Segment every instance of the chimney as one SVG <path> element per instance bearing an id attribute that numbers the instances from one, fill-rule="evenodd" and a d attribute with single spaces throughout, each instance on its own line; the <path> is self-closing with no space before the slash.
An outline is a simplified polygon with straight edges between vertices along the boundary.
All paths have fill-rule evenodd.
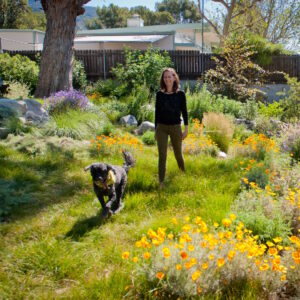
<path id="1" fill-rule="evenodd" d="M 144 20 L 142 20 L 138 14 L 134 14 L 132 17 L 127 19 L 127 27 L 143 27 L 144 25 Z"/>

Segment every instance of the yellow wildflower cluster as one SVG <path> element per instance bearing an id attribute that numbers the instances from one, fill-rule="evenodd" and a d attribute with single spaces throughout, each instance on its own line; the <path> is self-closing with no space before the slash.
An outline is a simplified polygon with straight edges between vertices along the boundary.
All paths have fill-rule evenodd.
<path id="1" fill-rule="evenodd" d="M 192 124 L 193 132 L 193 133 L 188 134 L 187 138 L 184 140 L 183 145 L 183 149 L 185 153 L 192 154 L 197 154 L 203 152 L 204 152 L 210 147 L 216 146 L 216 145 L 209 136 L 204 134 L 204 126 L 198 119 L 194 119 Z"/>
<path id="2" fill-rule="evenodd" d="M 142 144 L 137 138 L 133 137 L 132 137 L 127 133 L 123 136 L 113 135 L 115 134 L 110 133 L 109 136 L 103 135 L 97 136 L 96 139 L 92 139 L 90 140 L 91 146 L 95 148 L 99 153 L 119 149 L 119 150 L 123 147 L 142 150 L 143 148 Z"/>
<path id="3" fill-rule="evenodd" d="M 233 140 L 233 144 L 236 151 L 240 153 L 244 153 L 247 155 L 251 155 L 254 157 L 258 158 L 260 157 L 262 153 L 266 152 L 267 153 L 271 151 L 274 151 L 275 153 L 279 152 L 279 149 L 274 140 L 267 137 L 263 134 L 253 134 L 249 137 L 242 143 L 236 140 Z"/>
<path id="4" fill-rule="evenodd" d="M 250 280 L 270 280 L 266 285 L 279 284 L 284 284 L 289 276 L 293 276 L 294 272 L 300 272 L 300 239 L 296 236 L 289 237 L 293 246 L 285 247 L 281 244 L 283 238 L 277 237 L 265 244 L 258 243 L 258 236 L 253 236 L 251 231 L 245 228 L 244 223 L 236 221 L 236 215 L 232 214 L 222 220 L 223 227 L 219 227 L 219 223 L 213 225 L 219 229 L 209 230 L 208 225 L 199 217 L 195 217 L 193 224 L 187 222 L 181 227 L 182 231 L 175 238 L 173 233 L 167 234 L 167 228 L 149 229 L 146 235 L 136 242 L 136 247 L 144 249 L 140 256 L 149 262 L 142 264 L 143 272 L 148 274 L 155 274 L 152 280 L 158 280 L 159 285 L 164 279 L 166 284 L 171 284 L 167 278 L 172 278 L 172 290 L 182 295 L 186 286 L 193 287 L 186 290 L 186 296 L 192 296 L 191 291 L 195 291 L 199 294 L 211 292 L 215 289 L 222 289 L 226 282 L 234 281 L 237 276 L 246 276 Z M 283 254 L 288 255 L 293 264 L 287 265 L 282 258 Z M 131 259 L 127 251 L 122 254 L 122 259 Z M 171 223 L 175 223 L 173 218 Z M 177 282 L 174 278 L 178 278 Z"/>

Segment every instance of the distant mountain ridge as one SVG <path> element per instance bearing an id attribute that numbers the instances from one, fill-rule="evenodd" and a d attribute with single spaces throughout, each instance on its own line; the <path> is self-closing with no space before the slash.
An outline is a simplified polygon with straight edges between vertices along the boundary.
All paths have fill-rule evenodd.
<path id="1" fill-rule="evenodd" d="M 84 6 L 85 10 L 85 12 L 84 14 L 77 17 L 76 27 L 78 30 L 82 30 L 86 29 L 85 20 L 97 17 L 96 9 L 98 9 L 96 7 L 88 6 Z M 43 11 L 42 5 L 40 0 L 28 0 L 28 4 L 32 9 L 34 11 Z"/>

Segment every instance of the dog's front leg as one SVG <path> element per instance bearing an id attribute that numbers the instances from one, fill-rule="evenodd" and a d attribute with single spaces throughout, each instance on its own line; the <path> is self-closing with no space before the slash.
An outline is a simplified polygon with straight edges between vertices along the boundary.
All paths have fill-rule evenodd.
<path id="1" fill-rule="evenodd" d="M 111 187 L 111 192 L 109 196 L 109 200 L 106 205 L 110 210 L 112 206 L 115 201 L 116 201 L 117 197 L 116 191 L 114 186 Z"/>
<path id="2" fill-rule="evenodd" d="M 99 201 L 102 207 L 102 214 L 103 218 L 107 218 L 109 215 L 110 210 L 109 209 L 106 204 L 104 199 L 103 192 L 96 186 L 94 186 L 94 188 L 95 194 L 96 194 Z"/>

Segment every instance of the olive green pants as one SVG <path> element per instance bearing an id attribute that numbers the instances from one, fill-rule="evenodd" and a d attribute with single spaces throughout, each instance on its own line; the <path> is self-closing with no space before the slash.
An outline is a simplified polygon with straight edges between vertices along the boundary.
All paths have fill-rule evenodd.
<path id="1" fill-rule="evenodd" d="M 181 125 L 171 125 L 157 124 L 156 131 L 159 159 L 158 165 L 159 173 L 159 181 L 164 182 L 166 170 L 167 151 L 168 145 L 168 136 L 170 136 L 171 143 L 173 148 L 175 157 L 179 168 L 183 171 L 185 170 L 184 161 L 182 153 L 182 134 Z"/>

